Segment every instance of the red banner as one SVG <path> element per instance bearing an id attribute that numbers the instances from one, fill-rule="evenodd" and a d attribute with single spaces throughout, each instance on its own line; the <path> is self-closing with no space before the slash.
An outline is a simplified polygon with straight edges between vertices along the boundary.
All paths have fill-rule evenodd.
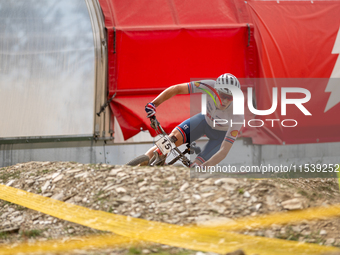
<path id="1" fill-rule="evenodd" d="M 340 141 L 340 119 L 336 117 L 340 111 L 340 60 L 338 56 L 340 52 L 340 37 L 339 33 L 340 17 L 340 1 L 278 1 L 248 1 L 248 9 L 255 27 L 255 38 L 258 48 L 260 68 L 260 77 L 267 78 L 258 80 L 256 84 L 256 100 L 257 108 L 263 110 L 272 108 L 272 88 L 278 88 L 278 108 L 274 113 L 268 116 L 255 116 L 265 122 L 264 127 L 248 128 L 246 135 L 251 136 L 255 144 L 293 144 Z M 312 115 L 305 115 L 296 105 L 287 105 L 287 115 L 281 115 L 281 89 L 291 87 L 306 88 L 311 94 L 311 99 L 303 105 Z M 281 122 L 286 119 L 292 119 L 297 121 L 297 127 L 285 127 L 278 123 L 272 127 L 272 123 L 265 119 L 277 119 Z M 303 98 L 305 94 L 297 93 L 288 93 L 286 98 Z M 281 79 L 283 78 L 304 78 L 302 79 Z"/>

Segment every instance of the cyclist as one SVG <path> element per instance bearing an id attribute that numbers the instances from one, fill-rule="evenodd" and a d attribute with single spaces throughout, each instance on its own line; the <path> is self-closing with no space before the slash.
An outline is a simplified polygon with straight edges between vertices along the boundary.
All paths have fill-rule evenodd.
<path id="1" fill-rule="evenodd" d="M 198 165 L 207 166 L 215 165 L 222 161 L 227 155 L 236 139 L 241 128 L 244 122 L 244 115 L 233 115 L 233 97 L 230 90 L 216 85 L 224 85 L 222 84 L 233 85 L 240 89 L 240 84 L 238 80 L 234 75 L 226 73 L 218 77 L 217 81 L 211 80 L 205 80 L 179 84 L 170 87 L 166 89 L 151 102 L 146 105 L 145 110 L 149 119 L 156 114 L 156 108 L 165 101 L 178 94 L 186 94 L 206 92 L 210 90 L 210 94 L 214 97 L 207 96 L 207 104 L 206 115 L 198 114 L 186 120 L 180 124 L 173 130 L 169 136 L 177 147 L 185 143 L 190 143 L 200 138 L 201 136 L 205 135 L 210 139 L 202 151 L 198 155 L 190 167 L 194 167 Z M 154 146 L 144 154 L 151 158 L 158 147 Z"/>

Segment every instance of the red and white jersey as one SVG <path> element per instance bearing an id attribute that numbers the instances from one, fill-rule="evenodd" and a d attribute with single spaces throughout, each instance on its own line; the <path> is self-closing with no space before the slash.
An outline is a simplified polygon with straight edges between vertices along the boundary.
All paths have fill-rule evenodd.
<path id="1" fill-rule="evenodd" d="M 216 107 L 215 101 L 219 100 L 214 92 L 211 88 L 215 88 L 215 80 L 202 80 L 188 83 L 189 93 L 207 93 L 207 104 L 205 119 L 208 125 L 213 129 L 221 131 L 227 131 L 225 141 L 232 143 L 235 141 L 241 128 L 244 124 L 244 115 L 233 115 L 233 102 L 225 110 L 221 110 Z M 206 91 L 210 92 L 210 96 Z M 212 99 L 211 95 L 214 97 Z"/>

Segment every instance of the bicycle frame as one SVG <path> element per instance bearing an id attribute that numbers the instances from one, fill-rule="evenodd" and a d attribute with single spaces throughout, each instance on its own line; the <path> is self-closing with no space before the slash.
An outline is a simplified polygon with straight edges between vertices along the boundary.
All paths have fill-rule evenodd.
<path id="1" fill-rule="evenodd" d="M 179 160 L 186 166 L 189 167 L 191 164 L 190 160 L 185 156 L 185 154 L 190 153 L 190 145 L 187 145 L 187 147 L 182 153 L 175 145 L 167 155 L 163 155 L 165 156 L 164 162 L 168 155 L 168 154 L 174 150 L 178 153 L 178 156 L 177 156 L 172 160 L 168 163 L 168 165 L 172 165 L 173 164 Z M 151 123 L 151 127 L 158 133 L 160 129 L 160 133 L 168 140 L 171 141 L 171 139 L 161 126 L 155 116 L 152 118 L 150 118 Z M 159 157 L 161 156 L 157 150 L 156 149 L 158 157 L 154 158 L 151 159 L 154 159 L 150 161 L 153 161 L 149 163 L 151 166 L 159 164 L 161 160 L 160 159 Z M 156 143 L 157 146 L 160 151 L 159 145 L 158 147 L 157 142 L 164 138 L 160 138 Z"/>

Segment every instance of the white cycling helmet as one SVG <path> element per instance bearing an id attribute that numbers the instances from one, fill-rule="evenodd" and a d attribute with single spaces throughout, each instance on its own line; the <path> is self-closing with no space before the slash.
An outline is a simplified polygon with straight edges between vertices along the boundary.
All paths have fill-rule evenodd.
<path id="1" fill-rule="evenodd" d="M 233 85 L 239 88 L 240 90 L 240 84 L 238 80 L 234 75 L 227 73 L 224 74 L 218 77 L 216 81 L 216 85 Z M 215 87 L 216 91 L 222 93 L 229 95 L 232 95 L 232 93 L 229 89 L 222 87 L 217 87 L 219 86 Z"/>

